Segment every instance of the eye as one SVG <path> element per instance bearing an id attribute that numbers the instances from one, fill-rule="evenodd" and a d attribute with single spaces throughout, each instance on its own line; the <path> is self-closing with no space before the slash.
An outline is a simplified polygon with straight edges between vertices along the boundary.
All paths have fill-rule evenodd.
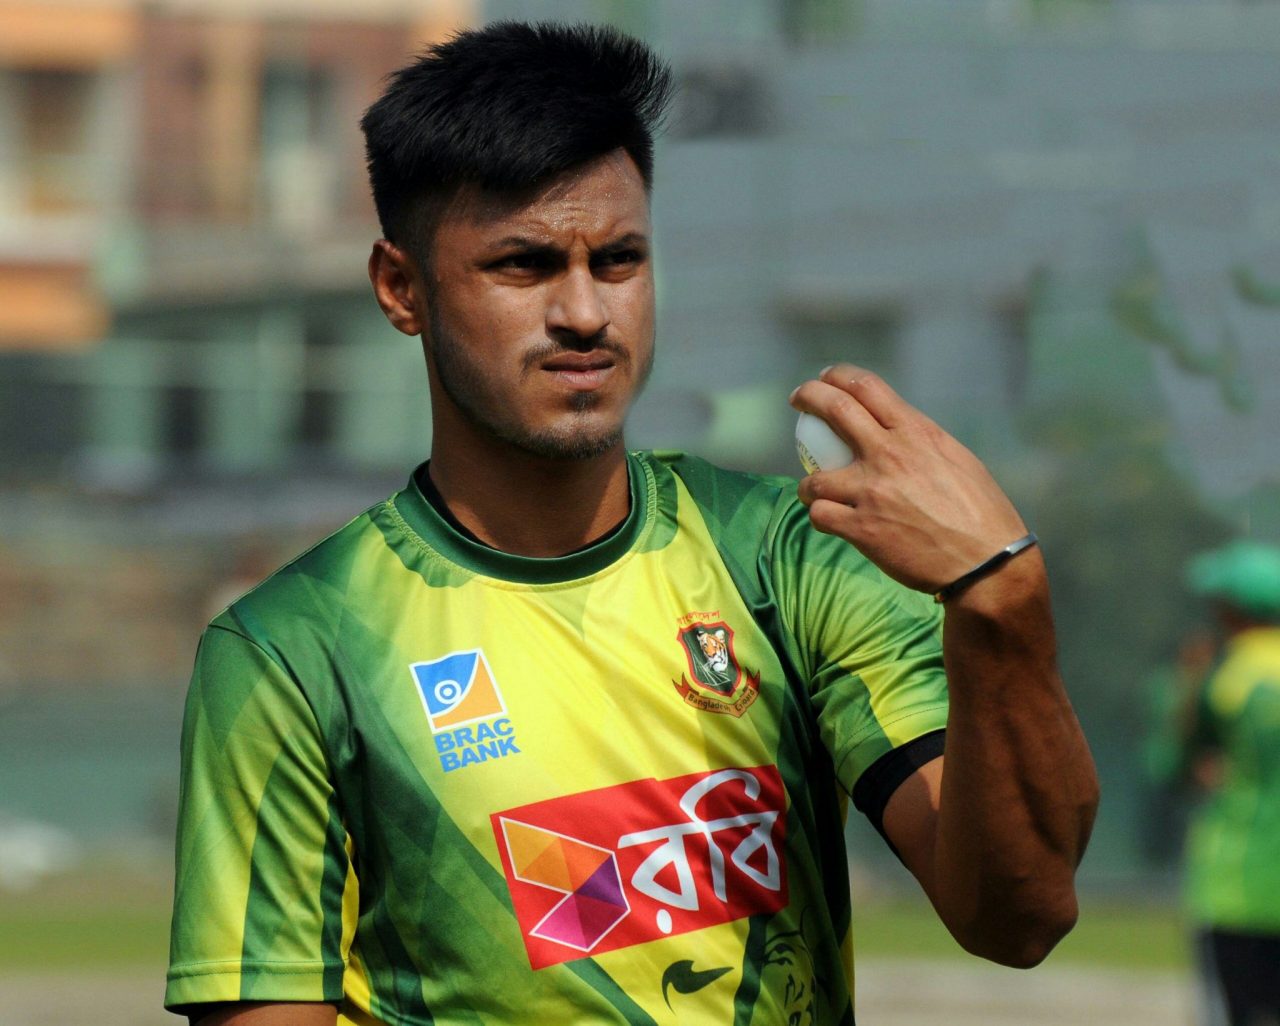
<path id="1" fill-rule="evenodd" d="M 593 265 L 600 269 L 619 268 L 627 268 L 643 263 L 646 254 L 638 248 L 626 248 L 602 253 L 592 261 Z"/>
<path id="2" fill-rule="evenodd" d="M 510 254 L 495 261 L 491 266 L 497 269 L 502 269 L 518 271 L 531 271 L 544 269 L 550 264 L 545 254 L 523 252 Z"/>

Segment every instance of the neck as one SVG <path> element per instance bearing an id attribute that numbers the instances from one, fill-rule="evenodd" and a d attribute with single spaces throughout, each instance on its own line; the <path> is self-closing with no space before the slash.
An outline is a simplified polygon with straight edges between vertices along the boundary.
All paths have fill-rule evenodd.
<path id="1" fill-rule="evenodd" d="M 624 446 L 620 443 L 600 457 L 580 460 L 552 460 L 523 453 L 501 443 L 462 447 L 441 445 L 437 439 L 428 469 L 431 480 L 458 521 L 485 543 L 505 552 L 526 557 L 551 558 L 575 551 L 607 533 L 627 516 L 630 506 L 630 491 Z"/>

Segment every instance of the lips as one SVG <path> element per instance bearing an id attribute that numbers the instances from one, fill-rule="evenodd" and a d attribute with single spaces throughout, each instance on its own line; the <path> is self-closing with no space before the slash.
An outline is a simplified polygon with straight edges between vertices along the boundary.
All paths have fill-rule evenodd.
<path id="1" fill-rule="evenodd" d="M 606 369 L 614 365 L 614 358 L 606 353 L 598 352 L 570 353 L 559 354 L 544 362 L 542 366 L 544 370 L 555 371 L 582 372 Z"/>
<path id="2" fill-rule="evenodd" d="M 586 353 L 561 353 L 542 363 L 542 369 L 553 374 L 563 383 L 574 389 L 589 390 L 601 385 L 615 365 L 615 360 L 610 354 L 599 352 Z"/>

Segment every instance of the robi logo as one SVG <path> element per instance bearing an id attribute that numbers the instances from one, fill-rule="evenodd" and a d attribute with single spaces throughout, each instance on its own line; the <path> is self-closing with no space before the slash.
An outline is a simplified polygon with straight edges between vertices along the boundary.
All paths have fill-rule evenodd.
<path id="1" fill-rule="evenodd" d="M 660 780 L 652 778 L 540 802 L 492 814 L 491 821 L 531 965 L 538 968 L 781 909 L 787 901 L 783 854 L 785 797 L 779 773 L 774 765 L 741 769 L 725 769 Z"/>

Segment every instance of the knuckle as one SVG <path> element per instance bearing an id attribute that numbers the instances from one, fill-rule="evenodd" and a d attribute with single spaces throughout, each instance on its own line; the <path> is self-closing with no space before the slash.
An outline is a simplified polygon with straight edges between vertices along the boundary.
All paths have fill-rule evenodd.
<path id="1" fill-rule="evenodd" d="M 864 389 L 870 391 L 874 391 L 883 389 L 885 383 L 882 377 L 873 371 L 863 370 L 858 376 L 853 384 L 855 388 Z"/>
<path id="2" fill-rule="evenodd" d="M 832 399 L 829 404 L 829 412 L 839 419 L 843 419 L 851 416 L 854 412 L 856 404 L 856 400 L 846 393 L 842 392 Z"/>
<path id="3" fill-rule="evenodd" d="M 918 423 L 917 430 L 922 437 L 927 440 L 936 443 L 941 441 L 945 434 L 938 424 L 930 419 L 922 417 Z"/>

